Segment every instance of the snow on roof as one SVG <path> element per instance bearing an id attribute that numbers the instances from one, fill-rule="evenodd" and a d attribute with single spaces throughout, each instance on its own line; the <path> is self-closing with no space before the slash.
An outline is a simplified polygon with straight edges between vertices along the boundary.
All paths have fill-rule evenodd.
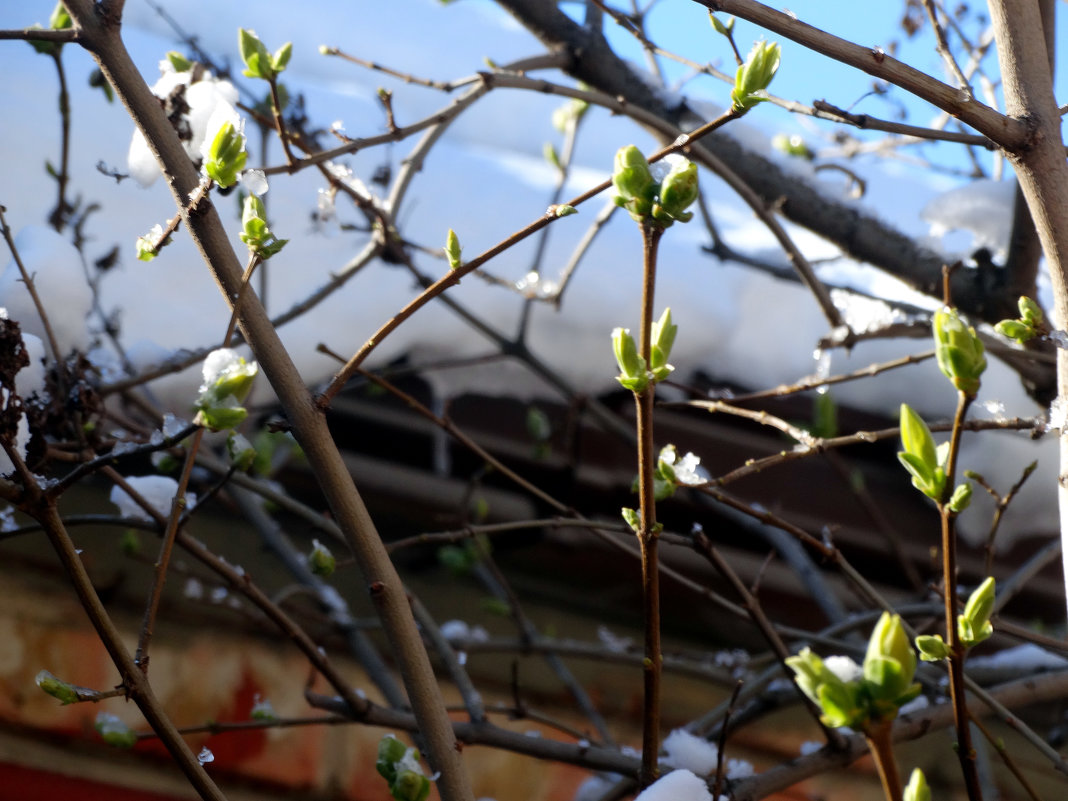
<path id="1" fill-rule="evenodd" d="M 484 69 L 483 54 L 500 63 L 541 51 L 540 45 L 506 16 L 479 4 L 441 5 L 413 0 L 368 5 L 352 28 L 321 27 L 341 0 L 320 3 L 316 15 L 271 14 L 272 2 L 257 5 L 256 30 L 272 46 L 292 38 L 295 54 L 283 79 L 292 94 L 305 93 L 310 115 L 324 126 L 340 117 L 349 136 L 381 134 L 385 122 L 373 92 L 378 85 L 392 85 L 397 116 L 408 122 L 450 103 L 451 97 L 319 56 L 323 41 L 417 74 L 445 80 Z M 89 258 L 99 257 L 118 242 L 122 259 L 98 283 L 102 311 L 120 315 L 122 343 L 144 354 L 218 345 L 230 314 L 184 231 L 150 264 L 134 260 L 134 239 L 173 215 L 173 205 L 162 181 L 148 189 L 103 175 L 94 164 L 124 169 L 134 128 L 119 105 L 108 106 L 83 80 L 92 62 L 74 46 L 64 49 L 72 90 L 72 188 L 103 208 L 87 225 Z M 671 306 L 680 330 L 673 357 L 681 378 L 699 369 L 720 379 L 756 387 L 776 385 L 815 372 L 814 347 L 830 326 L 802 287 L 740 266 L 721 264 L 699 250 L 709 239 L 697 221 L 668 230 L 662 245 L 656 307 Z M 448 228 L 456 229 L 467 257 L 481 252 L 544 213 L 555 170 L 540 156 L 543 142 L 559 140 L 549 117 L 563 99 L 497 89 L 461 117 L 431 153 L 396 217 L 406 239 L 429 248 L 442 247 Z M 637 324 L 641 266 L 638 232 L 621 213 L 600 233 L 558 309 L 535 303 L 527 343 L 577 391 L 596 392 L 613 387 L 610 330 Z M 54 69 L 27 45 L 5 47 L 8 69 L 21 78 L 4 86 L 4 99 L 24 123 L 0 126 L 0 149 L 21 154 L 0 164 L 0 184 L 24 190 L 3 200 L 15 230 L 44 221 L 56 198 L 41 165 L 59 150 Z M 368 238 L 309 220 L 324 180 L 310 169 L 292 177 L 274 176 L 267 202 L 273 230 L 292 241 L 268 266 L 268 310 L 278 315 L 344 270 Z M 343 289 L 280 331 L 309 383 L 326 378 L 337 365 L 315 350 L 319 343 L 350 354 L 419 289 L 403 267 L 375 262 L 361 269 Z M 849 164 L 870 183 L 863 204 L 914 236 L 928 230 L 918 211 L 944 228 L 970 228 L 977 234 L 970 246 L 1003 244 L 1009 182 L 940 196 L 947 179 L 924 180 L 874 159 Z M 966 437 L 964 461 L 1004 491 L 1041 450 L 1044 475 L 1034 477 L 1011 509 L 1006 531 L 1022 506 L 1030 528 L 1056 525 L 1051 491 L 1056 459 L 1053 448 L 1001 433 L 993 459 L 988 446 Z M 495 346 L 439 302 L 417 313 L 375 352 L 372 365 L 406 355 L 415 363 L 490 353 Z M 929 363 L 835 389 L 836 399 L 887 413 L 904 400 L 936 417 L 949 415 L 956 397 Z M 586 116 L 566 197 L 607 176 L 616 147 L 632 142 L 650 151 L 653 139 L 629 121 L 595 108 Z M 704 173 L 701 182 L 726 241 L 743 253 L 787 265 L 774 239 L 722 182 Z M 483 369 L 438 371 L 430 375 L 441 394 L 472 390 L 526 397 L 556 393 L 522 366 L 492 364 Z M 208 51 L 236 62 L 236 29 L 248 23 L 245 8 L 199 0 L 172 11 Z M 69 279 L 84 268 L 72 259 L 54 269 L 32 254 L 39 281 L 49 287 L 50 304 L 63 307 L 63 344 L 87 343 L 85 283 Z M 149 84 L 156 82 L 163 53 L 183 46 L 147 5 L 129 3 L 123 33 Z M 471 275 L 448 294 L 506 337 L 512 337 L 523 301 L 519 294 Z M 555 281 L 604 201 L 598 199 L 551 226 L 542 276 Z M 983 399 L 1001 402 L 1006 416 L 1035 414 L 1015 375 L 992 360 Z M 841 259 L 820 267 L 824 279 L 914 299 L 880 272 Z M 925 348 L 914 340 L 860 344 L 852 354 L 833 353 L 832 371 L 844 371 Z M 155 382 L 154 391 L 175 411 L 186 412 L 200 380 L 195 369 Z M 529 274 L 536 243 L 533 238 L 488 265 L 488 273 L 513 284 Z M 388 158 L 396 170 L 414 142 L 406 141 L 340 160 L 364 180 Z M 0 7 L 0 24 L 13 27 L 48 17 L 50 2 Z M 746 142 L 768 153 L 767 119 L 759 108 L 744 122 Z M 803 249 L 816 257 L 832 257 L 834 249 L 811 233 L 786 225 Z M 221 212 L 237 238 L 238 202 L 218 199 Z M 0 278 L 0 305 L 14 306 L 17 286 Z M 419 266 L 434 278 L 445 272 L 445 262 L 419 258 Z M 841 179 L 818 175 L 825 192 L 845 195 Z M 342 220 L 366 225 L 351 207 L 338 203 Z M 381 36 L 402 18 L 405 36 Z M 100 319 L 89 316 L 89 330 L 100 333 Z M 32 312 L 19 312 L 32 332 Z"/>

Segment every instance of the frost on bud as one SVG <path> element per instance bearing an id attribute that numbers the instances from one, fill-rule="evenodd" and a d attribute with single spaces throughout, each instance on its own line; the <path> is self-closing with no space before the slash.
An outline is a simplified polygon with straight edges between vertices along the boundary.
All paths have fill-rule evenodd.
<path id="1" fill-rule="evenodd" d="M 929 429 L 921 417 L 906 404 L 901 404 L 900 419 L 901 440 L 904 451 L 898 453 L 899 460 L 912 477 L 913 486 L 937 502 L 941 503 L 945 488 L 946 477 L 942 463 L 945 459 L 935 446 Z"/>
<path id="2" fill-rule="evenodd" d="M 279 718 L 273 707 L 272 702 L 268 699 L 261 699 L 258 694 L 254 698 L 254 702 L 250 712 L 250 718 L 254 720 L 267 721 L 277 721 Z"/>
<path id="3" fill-rule="evenodd" d="M 641 222 L 651 214 L 658 186 L 650 171 L 648 162 L 635 145 L 629 145 L 618 149 L 615 159 L 612 182 L 615 192 L 613 199 L 616 205 L 627 210 L 634 220 Z"/>
<path id="4" fill-rule="evenodd" d="M 993 609 L 996 595 L 995 581 L 994 577 L 987 577 L 981 585 L 972 593 L 967 602 L 963 613 L 957 617 L 958 631 L 962 644 L 966 647 L 971 647 L 980 643 L 990 637 L 994 631 L 989 619 Z"/>
<path id="5" fill-rule="evenodd" d="M 325 577 L 329 576 L 336 570 L 336 559 L 328 548 L 317 539 L 313 539 L 313 547 L 308 557 L 308 563 L 310 568 L 314 574 Z"/>
<path id="6" fill-rule="evenodd" d="M 912 772 L 908 784 L 903 790 L 902 801 L 931 801 L 932 797 L 931 792 L 922 769 L 916 768 Z"/>
<path id="7" fill-rule="evenodd" d="M 787 657 L 786 664 L 795 672 L 795 681 L 804 694 L 821 709 L 821 722 L 830 727 L 861 726 L 866 719 L 859 691 L 859 683 L 855 681 L 846 682 L 829 669 L 821 658 L 806 647 L 796 656 Z"/>
<path id="8" fill-rule="evenodd" d="M 241 405 L 249 393 L 258 370 L 256 362 L 249 363 L 235 351 L 226 348 L 213 351 L 206 357 L 203 368 L 204 383 L 200 386 L 200 394 L 195 405 L 198 411 L 194 422 L 215 431 L 230 429 L 240 424 L 247 416 L 247 410 Z"/>
<path id="9" fill-rule="evenodd" d="M 228 454 L 234 469 L 243 472 L 248 472 L 253 465 L 257 457 L 257 452 L 249 440 L 244 436 L 235 432 L 231 431 L 226 442 Z"/>
<path id="10" fill-rule="evenodd" d="M 445 250 L 445 254 L 451 271 L 461 267 L 461 255 L 462 249 L 458 237 L 453 229 L 450 228 L 447 235 Z"/>
<path id="11" fill-rule="evenodd" d="M 899 616 L 883 612 L 871 635 L 863 666 L 863 670 L 866 693 L 871 700 L 871 717 L 883 719 L 896 716 L 897 708 L 916 697 L 921 691 L 920 685 L 913 682 L 916 665 L 916 657 Z"/>
<path id="12" fill-rule="evenodd" d="M 898 616 L 884 613 L 872 633 L 863 666 L 860 670 L 852 661 L 844 657 L 829 657 L 825 662 L 805 647 L 798 655 L 786 658 L 786 663 L 794 672 L 797 685 L 822 710 L 821 719 L 825 725 L 836 727 L 848 726 L 861 729 L 870 724 L 892 719 L 900 706 L 915 698 L 921 691 L 920 685 L 912 682 L 917 660 Z"/>
<path id="13" fill-rule="evenodd" d="M 235 184 L 247 160 L 247 153 L 245 149 L 245 136 L 228 120 L 219 129 L 212 141 L 204 167 L 205 173 L 221 187 L 225 188 Z"/>
<path id="14" fill-rule="evenodd" d="M 264 44 L 253 31 L 239 28 L 239 46 L 241 57 L 247 68 L 242 72 L 246 77 L 259 78 L 266 80 L 272 80 L 285 69 L 292 54 L 292 42 L 287 42 L 272 56 Z"/>
<path id="15" fill-rule="evenodd" d="M 950 654 L 949 648 L 940 635 L 918 635 L 914 642 L 920 658 L 922 661 L 931 662 L 943 661 L 949 658 Z"/>
<path id="16" fill-rule="evenodd" d="M 620 328 L 615 328 L 612 333 L 612 343 L 615 356 L 621 372 L 616 378 L 622 386 L 636 393 L 640 393 L 648 386 L 649 378 L 646 369 L 646 362 L 638 353 L 637 346 L 628 329 Z"/>
<path id="17" fill-rule="evenodd" d="M 84 699 L 78 687 L 60 679 L 47 670 L 42 670 L 35 676 L 35 682 L 42 691 L 58 700 L 64 705 L 71 705 Z M 90 697 L 97 695 L 94 691 L 89 691 Z"/>
<path id="18" fill-rule="evenodd" d="M 781 49 L 777 43 L 769 43 L 765 41 L 758 41 L 753 46 L 744 64 L 739 67 L 736 74 L 735 86 L 731 93 L 733 111 L 745 113 L 757 104 L 768 99 L 767 90 L 780 65 Z"/>
<path id="19" fill-rule="evenodd" d="M 136 743 L 138 739 L 136 732 L 131 729 L 115 715 L 104 712 L 99 712 L 95 720 L 94 727 L 106 743 L 112 746 L 120 748 L 132 748 Z"/>
<path id="20" fill-rule="evenodd" d="M 397 801 L 425 801 L 430 791 L 430 781 L 424 776 L 419 760 L 419 752 L 416 748 L 407 747 L 390 733 L 380 741 L 376 763 L 376 771 L 387 780 L 391 797 Z"/>
<path id="21" fill-rule="evenodd" d="M 658 321 L 654 322 L 651 330 L 650 369 L 654 381 L 659 382 L 665 380 L 674 369 L 668 362 L 678 328 L 672 321 L 670 306 L 664 310 Z"/>
<path id="22" fill-rule="evenodd" d="M 163 247 L 171 243 L 172 240 L 170 235 L 163 239 L 163 230 L 161 224 L 155 224 L 147 233 L 136 240 L 137 259 L 146 262 L 152 261 Z"/>
<path id="23" fill-rule="evenodd" d="M 250 252 L 265 261 L 275 255 L 288 243 L 288 239 L 278 239 L 268 226 L 266 218 L 266 210 L 263 202 L 257 195 L 251 194 L 245 198 L 243 207 L 241 240 L 246 244 Z"/>
<path id="24" fill-rule="evenodd" d="M 960 318 L 956 310 L 947 308 L 935 313 L 933 319 L 933 328 L 935 339 L 937 361 L 940 369 L 959 391 L 972 398 L 977 394 L 980 384 L 980 378 L 987 365 L 983 346 L 974 328 L 966 325 Z"/>
<path id="25" fill-rule="evenodd" d="M 685 211 L 698 197 L 698 181 L 697 164 L 685 159 L 674 159 L 670 170 L 661 182 L 659 194 L 659 202 L 653 209 L 654 217 L 669 223 L 673 221 L 688 222 L 693 216 L 693 212 Z"/>
<path id="26" fill-rule="evenodd" d="M 711 25 L 716 32 L 724 36 L 730 37 L 732 33 L 735 22 L 735 17 L 728 17 L 727 22 L 725 23 L 719 20 L 714 13 L 709 12 L 709 17 Z"/>

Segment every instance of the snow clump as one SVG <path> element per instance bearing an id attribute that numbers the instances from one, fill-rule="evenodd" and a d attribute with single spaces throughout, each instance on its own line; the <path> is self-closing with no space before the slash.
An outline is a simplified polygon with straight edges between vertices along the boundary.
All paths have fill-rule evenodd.
<path id="1" fill-rule="evenodd" d="M 672 731 L 663 741 L 663 747 L 667 755 L 661 762 L 672 767 L 685 769 L 699 775 L 708 775 L 716 770 L 718 755 L 718 750 L 716 745 L 683 729 L 679 728 Z"/>
<path id="2" fill-rule="evenodd" d="M 678 769 L 669 773 L 648 787 L 637 797 L 636 801 L 711 801 L 711 795 L 704 781 L 688 770 Z"/>
<path id="3" fill-rule="evenodd" d="M 169 516 L 172 502 L 178 491 L 177 481 L 171 477 L 153 475 L 134 477 L 127 477 L 126 481 L 135 492 L 142 496 L 157 513 L 165 517 Z M 115 485 L 110 492 L 110 501 L 118 508 L 121 515 L 132 519 L 150 521 L 151 517 L 125 490 Z M 186 508 L 191 509 L 196 503 L 195 493 L 186 493 Z"/>

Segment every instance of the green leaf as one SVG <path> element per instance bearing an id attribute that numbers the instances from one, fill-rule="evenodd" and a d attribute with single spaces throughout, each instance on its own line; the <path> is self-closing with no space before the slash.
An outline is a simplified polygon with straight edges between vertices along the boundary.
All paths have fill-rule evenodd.
<path id="1" fill-rule="evenodd" d="M 286 42 L 283 46 L 276 51 L 271 60 L 271 66 L 275 74 L 283 72 L 288 64 L 292 55 L 292 42 Z"/>
<path id="2" fill-rule="evenodd" d="M 318 539 L 314 539 L 312 550 L 308 557 L 308 564 L 314 574 L 325 577 L 330 576 L 336 569 L 336 559 L 327 547 L 321 543 Z"/>
<path id="3" fill-rule="evenodd" d="M 247 154 L 245 150 L 245 136 L 228 120 L 220 128 L 215 134 L 204 167 L 206 174 L 222 188 L 226 188 L 235 184 L 247 161 Z"/>
<path id="4" fill-rule="evenodd" d="M 271 54 L 263 43 L 253 31 L 239 28 L 239 51 L 246 68 L 243 73 L 246 77 L 268 79 L 273 77 Z"/>
<path id="5" fill-rule="evenodd" d="M 932 795 L 923 771 L 916 767 L 912 772 L 908 783 L 903 792 L 902 801 L 932 801 Z"/>
<path id="6" fill-rule="evenodd" d="M 949 658 L 950 652 L 948 647 L 940 635 L 918 635 L 915 640 L 915 645 L 919 653 L 920 659 L 929 662 L 942 661 Z"/>
<path id="7" fill-rule="evenodd" d="M 58 2 L 50 15 L 49 24 L 49 28 L 53 30 L 62 30 L 71 28 L 73 25 L 72 19 L 63 2 Z"/>
<path id="8" fill-rule="evenodd" d="M 97 715 L 94 727 L 106 743 L 112 746 L 120 748 L 132 748 L 138 740 L 137 734 L 116 716 L 109 713 L 101 712 Z"/>
<path id="9" fill-rule="evenodd" d="M 754 44 L 744 64 L 739 67 L 736 74 L 735 87 L 731 93 L 732 105 L 735 111 L 745 113 L 758 103 L 768 99 L 766 90 L 779 68 L 781 55 L 781 49 L 778 44 L 759 41 Z"/>
<path id="10" fill-rule="evenodd" d="M 191 70 L 193 66 L 193 62 L 177 51 L 168 51 L 166 57 L 176 72 L 180 73 Z"/>

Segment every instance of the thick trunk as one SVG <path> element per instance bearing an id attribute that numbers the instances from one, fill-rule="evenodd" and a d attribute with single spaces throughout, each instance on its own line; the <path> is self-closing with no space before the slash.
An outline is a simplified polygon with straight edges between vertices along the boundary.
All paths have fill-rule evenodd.
<path id="1" fill-rule="evenodd" d="M 1054 293 L 1054 324 L 1062 329 L 1068 326 L 1068 166 L 1062 141 L 1060 112 L 1053 92 L 1052 77 L 1039 5 L 1031 0 L 991 0 L 989 5 L 996 36 L 1007 113 L 1027 123 L 1033 131 L 1029 146 L 1010 152 L 1022 192 L 1027 200 L 1044 253 Z M 1060 462 L 1058 492 L 1065 571 L 1068 577 L 1068 429 L 1060 432 Z M 1068 400 L 1068 350 L 1058 349 L 1057 385 L 1060 404 Z"/>

